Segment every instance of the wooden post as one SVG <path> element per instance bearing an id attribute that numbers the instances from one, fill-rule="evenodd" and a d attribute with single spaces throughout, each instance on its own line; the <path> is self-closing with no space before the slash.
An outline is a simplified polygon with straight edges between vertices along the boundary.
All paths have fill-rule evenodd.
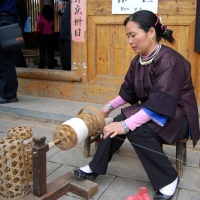
<path id="1" fill-rule="evenodd" d="M 196 7 L 196 22 L 195 33 L 196 31 L 195 36 L 195 47 L 194 51 L 196 52 L 200 52 L 200 0 L 197 0 Z"/>
<path id="2" fill-rule="evenodd" d="M 44 137 L 37 139 L 33 138 L 34 143 L 33 150 L 33 193 L 31 193 L 23 197 L 21 200 L 54 200 L 59 198 L 65 194 L 69 192 L 71 192 L 83 198 L 88 200 L 98 192 L 98 187 L 97 183 L 95 183 L 89 180 L 78 180 L 73 176 L 71 172 L 69 172 L 53 181 L 48 184 L 46 184 L 46 153 L 49 149 L 49 145 L 45 143 L 46 137 Z"/>
<path id="3" fill-rule="evenodd" d="M 34 138 L 33 139 L 34 143 L 33 150 L 33 194 L 38 197 L 40 197 L 45 194 L 46 194 L 47 190 L 46 181 L 46 153 L 48 150 L 48 146 L 49 145 L 45 144 L 46 137 L 43 137 L 38 139 Z"/>
<path id="4" fill-rule="evenodd" d="M 186 143 L 187 145 L 188 138 L 187 138 L 176 142 L 176 169 L 180 178 L 183 176 L 183 166 L 187 165 L 186 164 L 187 158 L 187 151 L 186 147 L 187 149 Z"/>

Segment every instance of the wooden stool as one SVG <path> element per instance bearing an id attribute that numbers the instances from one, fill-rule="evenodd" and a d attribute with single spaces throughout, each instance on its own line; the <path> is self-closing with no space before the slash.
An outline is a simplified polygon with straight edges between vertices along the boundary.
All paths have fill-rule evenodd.
<path id="1" fill-rule="evenodd" d="M 100 137 L 101 133 L 99 134 L 94 136 L 90 136 L 85 139 L 84 146 L 83 155 L 86 159 L 87 158 L 90 156 L 90 145 L 94 142 L 95 142 L 95 146 L 96 150 L 100 139 Z"/>
<path id="2" fill-rule="evenodd" d="M 184 138 L 186 139 L 183 139 L 175 143 L 176 147 L 176 169 L 180 178 L 181 177 L 183 176 L 183 166 L 186 166 L 187 157 L 187 153 L 186 149 L 187 150 L 186 146 L 188 139 L 189 138 Z"/>
<path id="3" fill-rule="evenodd" d="M 91 145 L 94 141 L 95 143 L 95 149 L 97 149 L 99 142 L 102 133 L 98 133 L 100 134 L 96 134 L 95 136 L 90 136 L 85 139 L 84 146 L 83 155 L 86 159 L 87 158 L 90 156 L 90 143 Z M 113 118 L 106 118 L 105 121 L 105 125 L 106 125 L 110 124 L 113 120 Z"/>

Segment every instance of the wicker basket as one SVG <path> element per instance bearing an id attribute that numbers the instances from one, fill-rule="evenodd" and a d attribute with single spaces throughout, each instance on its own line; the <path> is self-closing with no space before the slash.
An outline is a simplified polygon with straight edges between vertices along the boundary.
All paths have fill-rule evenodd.
<path id="1" fill-rule="evenodd" d="M 25 162 L 26 174 L 28 182 L 31 182 L 33 178 L 33 169 L 32 164 L 33 166 L 32 158 L 32 154 L 33 140 L 32 129 L 24 126 L 16 126 L 12 128 L 8 131 L 7 137 L 8 135 L 8 138 L 12 138 L 14 137 L 21 138 L 23 140 L 24 148 L 24 154 Z"/>
<path id="2" fill-rule="evenodd" d="M 0 140 L 0 199 L 13 199 L 15 200 L 20 199 L 30 191 L 30 188 L 28 180 L 27 180 L 25 163 L 24 148 L 23 140 L 19 138 L 7 138 Z"/>

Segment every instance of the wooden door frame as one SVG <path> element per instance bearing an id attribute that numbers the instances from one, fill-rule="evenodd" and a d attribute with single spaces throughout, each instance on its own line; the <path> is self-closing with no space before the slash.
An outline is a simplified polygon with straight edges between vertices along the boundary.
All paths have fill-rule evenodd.
<path id="1" fill-rule="evenodd" d="M 194 47 L 195 52 L 199 52 L 200 54 L 200 0 L 197 0 L 196 13 L 196 21 L 195 36 L 195 49 Z"/>

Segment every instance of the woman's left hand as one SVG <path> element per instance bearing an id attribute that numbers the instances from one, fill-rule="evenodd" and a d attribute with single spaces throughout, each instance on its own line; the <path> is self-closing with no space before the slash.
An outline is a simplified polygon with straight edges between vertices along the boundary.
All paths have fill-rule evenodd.
<path id="1" fill-rule="evenodd" d="M 103 137 L 104 139 L 108 137 L 109 136 L 112 138 L 118 135 L 126 134 L 125 133 L 125 131 L 123 127 L 122 128 L 122 123 L 120 122 L 113 122 L 104 127 L 103 131 L 104 135 Z"/>

